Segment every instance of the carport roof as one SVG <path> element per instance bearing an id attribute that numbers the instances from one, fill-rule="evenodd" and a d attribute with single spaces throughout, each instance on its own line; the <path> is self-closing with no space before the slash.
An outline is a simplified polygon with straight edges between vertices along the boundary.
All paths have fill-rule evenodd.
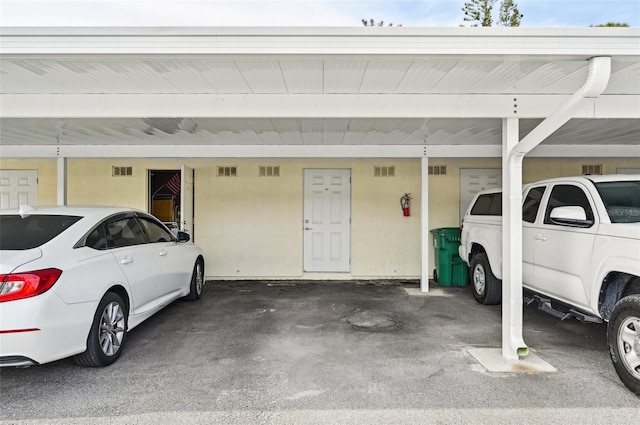
<path id="1" fill-rule="evenodd" d="M 501 156 L 501 119 L 519 117 L 521 139 L 583 85 L 587 76 L 587 61 L 594 56 L 611 56 L 611 77 L 604 93 L 576 111 L 575 117 L 550 136 L 533 154 L 559 156 L 640 156 L 640 28 L 413 28 L 407 27 L 293 28 L 4 28 L 0 29 L 0 153 L 3 157 L 114 156 L 114 146 L 122 156 L 176 156 L 176 145 L 181 147 L 179 156 Z M 575 144 L 586 145 L 577 152 Z"/>

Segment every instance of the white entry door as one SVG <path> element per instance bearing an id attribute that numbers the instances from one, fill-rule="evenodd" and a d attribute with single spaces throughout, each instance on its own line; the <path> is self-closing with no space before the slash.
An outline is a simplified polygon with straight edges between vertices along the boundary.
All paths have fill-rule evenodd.
<path id="1" fill-rule="evenodd" d="M 304 217 L 303 221 L 304 245 L 304 272 L 350 272 L 350 237 L 351 199 L 350 192 L 351 186 L 350 177 L 352 172 L 348 169 L 304 169 Z"/>
<path id="2" fill-rule="evenodd" d="M 180 221 L 179 226 L 181 230 L 187 233 L 191 236 L 192 242 L 194 238 L 194 224 L 193 220 L 194 214 L 194 170 L 186 165 L 182 165 L 181 170 L 181 180 L 180 203 Z"/>
<path id="3" fill-rule="evenodd" d="M 19 208 L 20 205 L 29 205 L 33 206 L 37 205 L 38 185 L 38 170 L 0 170 L 0 209 Z"/>
<path id="4" fill-rule="evenodd" d="M 500 187 L 502 182 L 502 169 L 460 169 L 460 191 L 459 220 L 461 221 L 471 201 L 477 192 L 482 190 Z"/>

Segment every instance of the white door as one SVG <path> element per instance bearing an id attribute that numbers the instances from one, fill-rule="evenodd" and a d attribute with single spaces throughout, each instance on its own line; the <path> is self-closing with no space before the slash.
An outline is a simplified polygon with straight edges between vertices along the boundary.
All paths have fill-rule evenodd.
<path id="1" fill-rule="evenodd" d="M 19 208 L 20 205 L 29 205 L 33 206 L 37 205 L 38 183 L 38 170 L 0 170 L 0 209 Z"/>
<path id="2" fill-rule="evenodd" d="M 459 220 L 462 220 L 469 205 L 476 193 L 482 190 L 493 188 L 497 188 L 501 186 L 502 173 L 500 169 L 460 169 L 460 189 Z"/>
<path id="3" fill-rule="evenodd" d="M 350 190 L 351 186 L 350 177 L 352 172 L 348 169 L 304 169 L 304 217 L 303 222 L 304 268 L 304 272 L 350 272 Z"/>
<path id="4" fill-rule="evenodd" d="M 181 181 L 180 204 L 180 229 L 190 235 L 193 242 L 194 237 L 194 224 L 193 220 L 194 212 L 194 171 L 192 168 L 182 165 L 181 170 Z"/>

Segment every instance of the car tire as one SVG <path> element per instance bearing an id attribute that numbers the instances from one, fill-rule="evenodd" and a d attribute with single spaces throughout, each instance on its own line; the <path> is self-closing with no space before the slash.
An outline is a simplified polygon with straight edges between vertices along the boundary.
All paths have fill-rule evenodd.
<path id="1" fill-rule="evenodd" d="M 640 397 L 640 295 L 636 294 L 621 298 L 615 305 L 608 324 L 607 333 L 607 339 L 610 355 L 614 368 L 620 379 L 626 387 Z"/>
<path id="2" fill-rule="evenodd" d="M 76 363 L 82 366 L 89 367 L 101 367 L 110 365 L 118 359 L 121 354 L 123 349 L 128 327 L 128 313 L 127 308 L 122 298 L 117 294 L 113 292 L 108 292 L 101 300 L 95 313 L 92 325 L 87 338 L 87 348 L 85 352 L 75 356 Z"/>
<path id="3" fill-rule="evenodd" d="M 502 282 L 492 273 L 486 253 L 480 252 L 474 255 L 471 261 L 470 268 L 470 273 L 471 287 L 473 291 L 474 298 L 481 304 L 488 305 L 492 305 L 500 303 L 502 294 Z"/>
<path id="4" fill-rule="evenodd" d="M 204 284 L 204 265 L 202 260 L 198 259 L 195 263 L 191 279 L 190 287 L 190 291 L 188 295 L 184 297 L 186 300 L 193 301 L 199 300 L 201 296 L 202 288 Z"/>

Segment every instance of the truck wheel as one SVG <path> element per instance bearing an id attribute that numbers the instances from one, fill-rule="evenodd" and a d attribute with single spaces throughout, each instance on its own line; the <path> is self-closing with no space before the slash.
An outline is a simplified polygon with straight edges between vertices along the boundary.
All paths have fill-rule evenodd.
<path id="1" fill-rule="evenodd" d="M 619 300 L 614 307 L 607 329 L 607 338 L 610 354 L 614 368 L 624 385 L 637 395 L 640 395 L 640 295 L 630 295 Z"/>
<path id="2" fill-rule="evenodd" d="M 495 277 L 491 270 L 487 256 L 483 251 L 474 255 L 471 261 L 470 267 L 472 288 L 474 297 L 477 302 L 486 305 L 492 305 L 500 303 L 502 294 L 501 281 Z"/>

